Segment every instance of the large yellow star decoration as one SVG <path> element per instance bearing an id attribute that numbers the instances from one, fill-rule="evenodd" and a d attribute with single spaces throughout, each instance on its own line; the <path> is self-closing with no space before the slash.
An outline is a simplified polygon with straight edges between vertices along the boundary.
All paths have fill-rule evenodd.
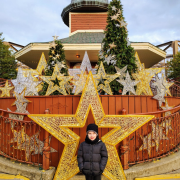
<path id="1" fill-rule="evenodd" d="M 54 70 L 52 76 L 40 76 L 40 78 L 44 79 L 42 80 L 49 84 L 48 88 L 46 92 L 46 95 L 50 95 L 51 94 L 55 91 L 57 91 L 64 95 L 67 95 L 65 88 L 65 84 L 67 84 L 69 80 L 70 81 L 73 77 L 71 76 L 65 76 L 62 74 L 60 72 L 57 63 L 54 68 Z M 56 79 L 61 82 L 58 82 L 58 85 L 53 83 L 53 81 L 57 80 Z"/>
<path id="2" fill-rule="evenodd" d="M 8 85 L 8 81 L 7 79 L 4 87 L 0 87 L 0 89 L 2 92 L 0 97 L 10 97 L 10 92 L 14 87 L 15 86 L 10 86 Z"/>
<path id="3" fill-rule="evenodd" d="M 151 68 L 145 69 L 143 62 L 142 64 L 141 62 L 137 52 L 135 54 L 137 69 L 137 73 L 132 74 L 132 75 L 135 80 L 139 80 L 140 81 L 137 85 L 136 94 L 139 95 L 143 94 L 146 95 L 153 95 L 153 94 L 150 87 L 150 82 L 153 76 L 154 78 L 155 74 L 160 73 L 158 72 L 162 71 L 162 68 Z"/>
<path id="4" fill-rule="evenodd" d="M 53 180 L 65 180 L 69 179 L 79 172 L 77 161 L 77 157 L 75 156 L 77 149 L 79 143 L 80 137 L 68 128 L 75 128 L 84 127 L 90 110 L 92 111 L 95 122 L 100 128 L 114 128 L 112 130 L 102 137 L 102 140 L 106 145 L 108 152 L 108 162 L 105 169 L 104 174 L 108 179 L 113 180 L 124 180 L 126 179 L 119 157 L 118 153 L 116 149 L 116 145 L 140 127 L 152 119 L 155 116 L 149 115 L 105 115 L 96 87 L 93 77 L 91 72 L 90 72 L 87 79 L 78 107 L 75 114 L 71 115 L 63 114 L 65 115 L 53 114 L 31 114 L 27 116 L 29 117 L 65 145 L 56 173 Z"/>
<path id="5" fill-rule="evenodd" d="M 109 75 L 111 74 L 106 74 L 103 64 L 103 62 L 101 62 L 99 69 L 97 74 L 93 75 L 95 82 L 95 83 L 97 87 L 97 91 L 100 91 L 101 89 L 105 91 L 108 94 L 112 95 L 111 87 L 110 87 L 109 83 L 113 81 L 115 79 L 119 77 L 119 75 L 117 74 Z M 103 78 L 104 80 L 105 78 L 104 82 L 103 80 L 104 84 L 101 83 Z"/>

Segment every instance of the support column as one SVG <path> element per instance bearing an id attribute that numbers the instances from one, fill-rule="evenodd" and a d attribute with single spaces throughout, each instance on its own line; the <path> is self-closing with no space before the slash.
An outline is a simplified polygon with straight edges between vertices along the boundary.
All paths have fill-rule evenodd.
<path id="1" fill-rule="evenodd" d="M 50 159 L 49 160 L 50 156 L 50 152 L 49 139 L 49 134 L 46 130 L 45 133 L 44 140 L 45 138 L 44 142 L 43 155 L 43 168 L 44 170 L 48 170 L 49 169 Z M 49 114 L 50 113 L 49 109 L 46 109 L 45 112 L 45 114 Z"/>
<path id="2" fill-rule="evenodd" d="M 128 165 L 129 157 L 129 153 L 128 155 L 129 148 L 127 138 L 122 141 L 122 146 L 120 148 L 122 156 L 121 155 L 121 160 L 124 171 L 125 170 L 129 169 L 129 163 Z M 122 115 L 126 115 L 126 111 L 123 107 L 122 114 Z"/>

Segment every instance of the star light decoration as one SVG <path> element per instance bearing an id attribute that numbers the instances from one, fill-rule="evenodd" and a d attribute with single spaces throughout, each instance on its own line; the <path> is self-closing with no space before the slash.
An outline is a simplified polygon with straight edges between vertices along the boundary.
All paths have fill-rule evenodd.
<path id="1" fill-rule="evenodd" d="M 105 62 L 106 62 L 108 66 L 111 62 L 111 64 L 116 65 L 117 60 L 116 59 L 115 55 L 111 55 L 111 53 L 109 56 L 105 57 L 104 63 Z"/>
<path id="2" fill-rule="evenodd" d="M 57 63 L 54 68 L 54 70 L 52 76 L 40 76 L 41 79 L 44 79 L 42 80 L 49 84 L 48 88 L 46 92 L 46 96 L 50 95 L 51 94 L 55 91 L 57 91 L 64 95 L 67 95 L 65 88 L 65 84 L 67 84 L 69 80 L 70 81 L 73 77 L 71 76 L 65 76 L 62 74 L 60 72 L 58 68 L 58 67 Z M 58 82 L 59 85 L 54 84 L 56 85 L 54 85 L 53 81 L 57 80 L 56 79 L 60 82 Z"/>
<path id="3" fill-rule="evenodd" d="M 171 95 L 169 88 L 169 87 L 173 85 L 175 83 L 168 83 L 165 78 L 163 74 L 161 80 L 158 76 L 157 74 L 155 77 L 156 81 L 152 84 L 156 87 L 157 91 L 157 96 L 156 94 L 153 98 L 159 101 L 159 107 L 163 106 L 162 105 L 162 101 L 163 102 L 165 103 L 165 99 L 164 96 L 168 94 L 168 95 L 172 96 Z"/>
<path id="4" fill-rule="evenodd" d="M 126 79 L 124 80 L 125 79 L 115 80 L 124 86 L 123 90 L 122 95 L 126 95 L 127 92 L 130 92 L 134 94 L 135 96 L 136 94 L 134 87 L 134 86 L 138 85 L 136 84 L 140 82 L 139 81 L 135 81 L 131 80 L 128 70 L 126 74 Z"/>
<path id="5" fill-rule="evenodd" d="M 122 78 L 126 77 L 127 65 L 121 69 L 115 66 L 116 71 L 117 73 L 115 74 L 119 75 L 119 79 L 121 80 Z"/>
<path id="6" fill-rule="evenodd" d="M 152 78 L 153 77 L 163 69 L 161 68 L 153 68 L 145 69 L 144 64 L 141 64 L 141 62 L 139 58 L 137 51 L 135 55 L 136 59 L 136 64 L 138 68 L 138 69 L 137 73 L 132 74 L 133 78 L 138 81 L 140 82 L 137 84 L 137 88 L 136 93 L 138 95 L 144 94 L 145 95 L 153 95 L 153 94 L 150 87 L 150 82 Z"/>
<path id="7" fill-rule="evenodd" d="M 80 81 L 83 79 L 84 80 L 87 81 L 84 78 L 86 76 L 82 77 L 82 75 L 80 80 L 80 77 L 77 75 L 81 75 L 81 72 L 82 73 L 84 74 L 86 71 L 86 69 L 88 74 L 90 71 L 94 74 L 96 74 L 96 70 L 95 68 L 93 69 L 91 65 L 87 51 L 86 50 L 81 64 L 81 65 L 79 69 L 69 69 L 69 72 L 70 76 L 73 76 L 73 83 L 76 84 L 73 89 L 72 93 L 76 93 L 75 94 L 81 89 L 81 91 L 83 90 L 84 86 L 82 87 L 76 87 L 78 86 L 82 86 L 83 84 L 85 85 L 84 81 L 82 82 Z M 76 88 L 78 88 L 78 91 L 76 91 Z"/>
<path id="8" fill-rule="evenodd" d="M 168 103 L 167 98 L 165 101 L 165 106 L 160 107 L 164 110 L 169 110 L 175 107 L 173 106 L 169 106 Z M 167 111 L 166 113 L 165 111 L 165 116 L 169 116 L 171 113 L 171 111 Z"/>
<path id="9" fill-rule="evenodd" d="M 112 49 L 118 46 L 114 44 L 114 42 L 111 44 L 109 44 L 110 48 L 111 49 Z"/>
<path id="10" fill-rule="evenodd" d="M 78 81 L 73 81 L 74 85 L 76 86 L 75 93 L 73 94 L 77 95 L 82 92 L 86 83 L 87 76 L 86 72 L 81 71 L 81 73 L 80 77 Z"/>
<path id="11" fill-rule="evenodd" d="M 14 87 L 13 86 L 9 86 L 8 81 L 7 79 L 4 87 L 0 87 L 0 89 L 2 92 L 0 97 L 10 97 L 10 92 Z"/>
<path id="12" fill-rule="evenodd" d="M 157 124 L 157 125 L 153 122 L 151 122 L 152 130 L 152 132 L 147 135 L 143 137 L 141 137 L 143 142 L 142 146 L 139 148 L 139 152 L 140 151 L 147 149 L 149 155 L 150 157 L 151 149 L 152 147 L 156 147 L 156 152 L 158 152 L 161 139 L 162 140 L 168 140 L 170 139 L 166 136 L 167 135 L 163 133 L 164 128 L 163 125 L 163 121 L 161 124 Z"/>
<path id="13" fill-rule="evenodd" d="M 103 64 L 102 60 L 98 71 L 96 75 L 93 75 L 95 82 L 95 83 L 97 87 L 97 91 L 103 90 L 108 94 L 112 95 L 112 93 L 109 83 L 111 82 L 119 76 L 120 75 L 114 74 L 115 75 L 110 75 L 106 74 Z M 107 80 L 103 82 L 105 83 L 103 84 L 100 83 L 102 78 Z"/>
<path id="14" fill-rule="evenodd" d="M 12 104 L 13 105 L 11 106 L 16 105 L 16 109 L 15 112 L 18 113 L 29 114 L 29 113 L 26 109 L 28 104 L 30 101 L 28 99 L 24 98 L 25 93 L 25 89 L 24 89 L 21 94 L 16 93 L 14 92 L 16 99 L 16 101 Z M 20 115 L 9 113 L 9 118 L 16 120 L 23 121 L 24 117 L 24 115 Z M 11 123 L 11 127 L 13 130 L 14 126 L 13 122 L 11 122 Z M 9 108 L 6 110 L 11 111 Z"/>
<path id="15" fill-rule="evenodd" d="M 23 126 L 21 129 L 22 130 L 18 132 L 15 130 L 13 130 L 14 139 L 13 137 L 10 141 L 10 143 L 17 143 L 17 146 L 13 147 L 16 149 L 23 150 L 25 151 L 26 161 L 29 161 L 31 154 L 34 155 L 38 154 L 42 154 L 44 146 L 44 142 L 43 142 L 38 139 L 39 133 L 39 132 L 31 136 L 31 137 L 26 134 Z M 55 149 L 51 148 L 50 149 L 50 153 L 57 152 Z M 49 139 L 49 143 L 50 145 L 51 138 Z M 39 148 L 38 146 L 39 143 Z"/>
<path id="16" fill-rule="evenodd" d="M 14 91 L 16 93 L 20 93 L 24 90 L 25 86 L 24 83 L 25 83 L 27 79 L 28 78 L 24 77 L 22 67 L 21 69 L 19 66 L 17 75 L 16 79 L 11 80 L 11 81 L 13 84 L 15 88 Z"/>
<path id="17" fill-rule="evenodd" d="M 116 147 L 116 145 L 140 127 L 152 119 L 155 116 L 149 115 L 105 115 L 93 78 L 92 73 L 90 72 L 87 79 L 78 107 L 74 115 L 42 114 L 32 114 L 27 116 L 30 118 L 51 134 L 65 145 L 54 179 L 55 180 L 60 179 L 65 180 L 69 179 L 79 172 L 76 153 L 80 138 L 77 134 L 69 129 L 70 128 L 84 127 L 90 110 L 92 111 L 95 122 L 99 128 L 114 128 L 112 130 L 102 137 L 102 141 L 106 144 L 106 146 L 108 153 L 108 162 L 105 169 L 103 173 L 107 178 L 111 180 L 113 179 L 124 180 L 126 179 L 119 157 Z"/>

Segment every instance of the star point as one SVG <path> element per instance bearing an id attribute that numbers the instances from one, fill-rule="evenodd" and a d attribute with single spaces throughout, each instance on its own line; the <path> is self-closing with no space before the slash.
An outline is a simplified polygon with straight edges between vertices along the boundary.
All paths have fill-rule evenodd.
<path id="1" fill-rule="evenodd" d="M 7 79 L 4 87 L 0 87 L 0 89 L 2 92 L 0 97 L 10 97 L 10 92 L 14 87 L 13 86 L 9 86 L 8 80 Z"/>

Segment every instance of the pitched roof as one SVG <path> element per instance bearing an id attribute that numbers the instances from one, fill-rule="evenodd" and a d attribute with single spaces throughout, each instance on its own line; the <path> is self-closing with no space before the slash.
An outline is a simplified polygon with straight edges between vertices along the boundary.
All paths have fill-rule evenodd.
<path id="1" fill-rule="evenodd" d="M 102 32 L 79 32 L 75 34 L 74 34 L 67 38 L 61 39 L 59 40 L 64 44 L 82 44 L 97 43 L 102 43 L 102 41 L 104 37 L 104 33 Z"/>

